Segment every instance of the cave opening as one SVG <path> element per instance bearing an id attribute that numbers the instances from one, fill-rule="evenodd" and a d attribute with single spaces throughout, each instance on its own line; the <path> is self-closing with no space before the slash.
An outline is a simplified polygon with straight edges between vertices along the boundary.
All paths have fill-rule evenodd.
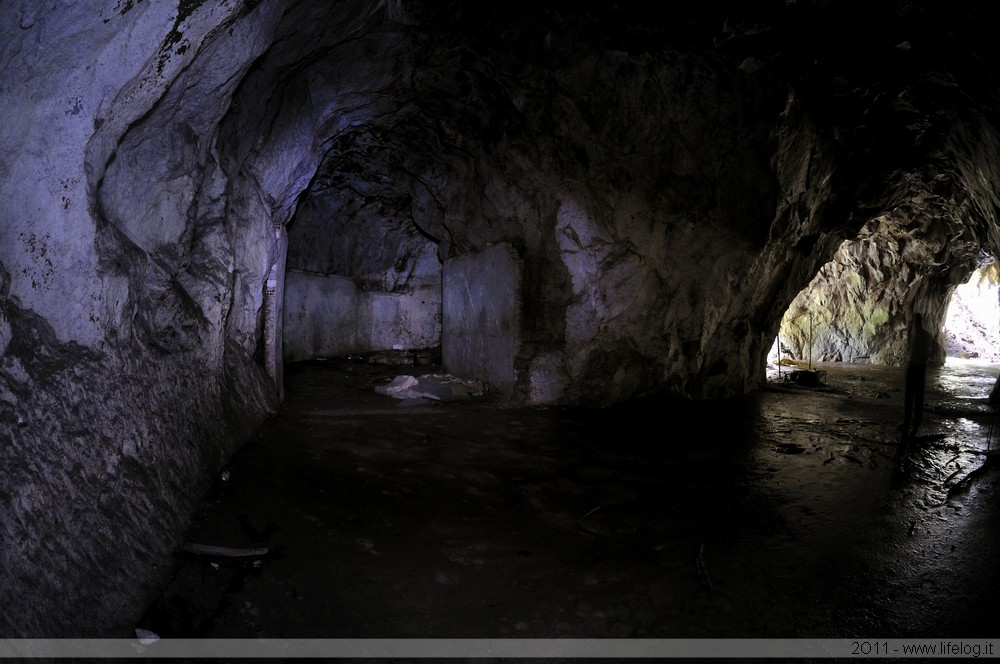
<path id="1" fill-rule="evenodd" d="M 944 327 L 946 360 L 971 360 L 995 364 L 1000 362 L 1000 263 L 990 257 L 990 261 L 975 269 L 967 281 L 956 286 L 948 305 Z"/>
<path id="2" fill-rule="evenodd" d="M 953 360 L 977 360 L 995 364 L 1000 358 L 998 271 L 996 259 L 972 243 L 949 243 L 941 239 L 950 237 L 939 231 L 914 241 L 912 229 L 926 226 L 931 222 L 916 220 L 902 224 L 885 215 L 867 224 L 857 238 L 843 241 L 832 258 L 794 298 L 785 311 L 765 362 L 768 381 L 782 376 L 778 365 L 811 369 L 813 364 L 835 362 L 900 366 L 905 362 L 909 321 L 919 311 L 936 331 L 937 346 L 933 354 L 936 365 Z"/>

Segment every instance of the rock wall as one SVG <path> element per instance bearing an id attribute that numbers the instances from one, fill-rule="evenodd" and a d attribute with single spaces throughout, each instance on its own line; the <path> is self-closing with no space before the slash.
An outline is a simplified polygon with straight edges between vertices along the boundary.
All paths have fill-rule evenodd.
<path id="1" fill-rule="evenodd" d="M 275 20 L 263 9 L 252 13 L 241 3 L 57 3 L 9 2 L 0 7 L 4 36 L 0 43 L 0 102 L 10 114 L 0 137 L 3 154 L 0 205 L 0 257 L 3 352 L 0 363 L 0 601 L 0 637 L 126 636 L 166 573 L 169 553 L 181 542 L 190 514 L 217 470 L 275 404 L 275 387 L 261 368 L 258 321 L 265 276 L 258 257 L 267 249 L 257 232 L 271 227 L 266 215 L 257 226 L 231 217 L 227 202 L 228 180 L 211 143 L 238 74 L 270 42 L 265 26 Z"/>
<path id="2" fill-rule="evenodd" d="M 359 290 L 354 280 L 345 277 L 308 274 L 290 270 L 287 274 L 284 305 L 283 354 L 286 361 L 336 357 L 392 349 L 422 349 L 441 346 L 441 288 L 438 284 L 408 293 L 374 292 Z"/>
<path id="3" fill-rule="evenodd" d="M 359 154 L 327 153 L 312 186 L 306 192 L 287 228 L 289 240 L 286 287 L 284 298 L 284 359 L 290 361 L 403 347 L 408 349 L 438 347 L 441 343 L 442 266 L 437 254 L 437 244 L 419 232 L 409 215 L 409 202 L 393 185 L 369 181 L 376 178 L 371 158 L 365 158 L 358 145 Z"/>
<path id="4" fill-rule="evenodd" d="M 507 245 L 496 245 L 477 254 L 467 254 L 444 263 L 442 286 L 442 363 L 445 370 L 453 374 L 487 384 L 493 392 L 508 399 L 514 397 L 517 377 L 514 368 L 514 360 L 521 346 L 522 268 L 520 261 Z"/>

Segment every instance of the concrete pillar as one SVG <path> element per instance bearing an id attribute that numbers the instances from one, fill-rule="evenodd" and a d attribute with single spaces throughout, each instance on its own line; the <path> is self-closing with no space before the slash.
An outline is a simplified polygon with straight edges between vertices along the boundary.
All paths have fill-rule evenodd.
<path id="1" fill-rule="evenodd" d="M 521 347 L 522 284 L 522 263 L 510 245 L 500 244 L 476 254 L 469 254 L 447 261 L 443 267 L 442 292 L 442 364 L 446 371 L 463 378 L 480 380 L 490 386 L 491 391 L 505 397 L 514 397 L 517 379 L 514 361 Z"/>

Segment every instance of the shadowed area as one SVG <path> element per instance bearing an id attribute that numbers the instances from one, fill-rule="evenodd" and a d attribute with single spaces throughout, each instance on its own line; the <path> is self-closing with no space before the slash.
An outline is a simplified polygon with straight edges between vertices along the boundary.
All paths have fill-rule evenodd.
<path id="1" fill-rule="evenodd" d="M 183 555 L 176 560 L 170 580 L 139 625 L 164 637 L 517 638 L 669 638 L 918 636 L 943 633 L 987 638 L 993 631 L 1000 511 L 993 497 L 1000 474 L 990 472 L 963 482 L 986 463 L 986 438 L 995 417 L 982 395 L 993 383 L 987 365 L 947 365 L 932 379 L 925 432 L 902 446 L 895 428 L 901 416 L 900 369 L 824 363 L 828 383 L 812 390 L 779 383 L 753 396 L 730 402 L 652 401 L 597 412 L 571 408 L 499 408 L 491 398 L 407 405 L 374 392 L 394 374 L 391 368 L 359 362 L 298 363 L 288 374 L 287 402 L 227 467 L 199 511 L 188 540 L 236 548 L 266 547 L 268 553 L 247 558 Z"/>

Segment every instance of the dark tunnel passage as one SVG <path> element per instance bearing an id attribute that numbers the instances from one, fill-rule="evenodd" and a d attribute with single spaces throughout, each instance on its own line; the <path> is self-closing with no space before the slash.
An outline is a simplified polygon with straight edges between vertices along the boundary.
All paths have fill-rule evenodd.
<path id="1" fill-rule="evenodd" d="M 0 4 L 0 94 L 5 112 L 0 148 L 0 638 L 130 636 L 136 628 L 193 636 L 851 636 L 867 629 L 900 636 L 950 636 L 965 626 L 983 637 L 996 575 L 974 551 L 996 554 L 991 391 L 999 366 L 944 362 L 955 340 L 939 334 L 928 375 L 927 431 L 913 441 L 899 438 L 902 373 L 914 314 L 943 331 L 955 290 L 999 255 L 1000 67 L 982 8 L 972 3 L 619 3 L 229 1 L 11 1 Z M 778 336 L 824 370 L 824 384 L 810 387 L 769 381 L 768 354 Z M 248 561 L 179 555 L 194 538 L 269 551 Z M 926 599 L 943 588 L 950 568 L 965 597 L 928 609 Z"/>

